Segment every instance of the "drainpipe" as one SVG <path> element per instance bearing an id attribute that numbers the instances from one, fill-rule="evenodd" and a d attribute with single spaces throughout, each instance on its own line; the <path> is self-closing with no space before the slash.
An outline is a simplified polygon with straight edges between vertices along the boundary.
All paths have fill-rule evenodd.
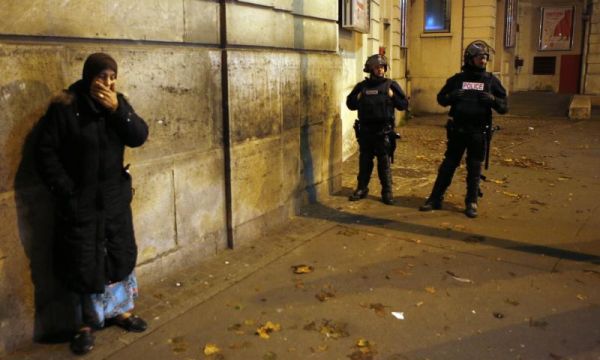
<path id="1" fill-rule="evenodd" d="M 227 245 L 229 249 L 233 249 L 234 245 L 232 219 L 232 199 L 231 176 L 231 151 L 230 130 L 229 107 L 229 94 L 228 90 L 229 86 L 228 67 L 227 36 L 227 0 L 220 0 L 220 38 L 221 60 L 222 117 L 223 148 L 224 164 L 225 205 L 226 217 L 226 229 Z"/>
<path id="2" fill-rule="evenodd" d="M 462 9 L 461 20 L 461 24 L 462 30 L 461 28 L 460 45 L 460 51 L 459 55 L 460 57 L 459 64 L 459 68 L 462 68 L 463 52 L 464 41 L 465 21 L 465 6 L 466 0 L 462 0 Z"/>
<path id="3" fill-rule="evenodd" d="M 580 94 L 585 94 L 585 82 L 587 70 L 587 60 L 589 52 L 588 41 L 587 37 L 589 37 L 592 12 L 593 3 L 588 0 L 585 5 L 584 11 L 582 15 L 582 29 L 581 50 L 580 71 L 579 84 L 578 89 Z"/>

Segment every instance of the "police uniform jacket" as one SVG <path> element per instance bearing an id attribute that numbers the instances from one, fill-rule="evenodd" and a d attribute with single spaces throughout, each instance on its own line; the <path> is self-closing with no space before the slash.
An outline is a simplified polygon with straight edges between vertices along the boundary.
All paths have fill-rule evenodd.
<path id="1" fill-rule="evenodd" d="M 451 106 L 449 114 L 454 120 L 456 126 L 476 130 L 483 128 L 492 115 L 491 108 L 502 115 L 507 112 L 506 92 L 500 81 L 492 73 L 470 69 L 467 67 L 464 71 L 449 78 L 437 96 L 438 103 L 443 106 Z M 487 92 L 494 96 L 495 100 L 490 104 L 482 101 L 482 92 Z M 456 99 L 451 95 L 454 90 L 463 89 L 465 94 Z"/>
<path id="2" fill-rule="evenodd" d="M 346 103 L 347 107 L 351 110 L 359 110 L 359 119 L 361 122 L 361 127 L 382 126 L 390 123 L 388 122 L 394 119 L 394 108 L 400 110 L 404 110 L 408 108 L 408 101 L 403 91 L 397 82 L 386 78 L 369 77 L 355 85 L 351 93 L 347 96 Z M 388 105 L 380 116 L 370 111 L 361 111 L 361 102 L 366 98 L 365 94 L 369 94 L 370 91 L 378 91 Z M 389 87 L 393 92 L 394 96 L 390 99 L 387 93 L 386 82 L 390 82 Z M 358 99 L 358 95 L 362 93 L 361 100 Z M 392 122 L 391 127 L 395 126 Z"/>
<path id="3" fill-rule="evenodd" d="M 123 165 L 124 146 L 137 147 L 144 143 L 148 135 L 148 128 L 143 119 L 138 116 L 122 94 L 118 94 L 118 108 L 112 113 L 93 101 L 89 94 L 88 87 L 80 80 L 52 102 L 40 123 L 40 131 L 36 146 L 36 163 L 41 176 L 57 199 L 59 214 L 54 248 L 55 252 L 54 263 L 59 275 L 72 290 L 81 293 L 102 293 L 106 284 L 122 280 L 134 270 L 137 256 L 137 249 L 134 236 L 130 204 L 132 197 L 131 177 Z"/>

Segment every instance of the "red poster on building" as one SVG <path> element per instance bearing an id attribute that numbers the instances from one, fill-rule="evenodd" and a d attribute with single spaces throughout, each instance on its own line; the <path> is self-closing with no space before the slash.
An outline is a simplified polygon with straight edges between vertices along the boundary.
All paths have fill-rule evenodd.
<path id="1" fill-rule="evenodd" d="M 571 50 L 573 40 L 574 14 L 574 6 L 569 7 L 541 7 L 541 14 L 540 37 L 539 46 L 539 50 L 544 51 Z"/>

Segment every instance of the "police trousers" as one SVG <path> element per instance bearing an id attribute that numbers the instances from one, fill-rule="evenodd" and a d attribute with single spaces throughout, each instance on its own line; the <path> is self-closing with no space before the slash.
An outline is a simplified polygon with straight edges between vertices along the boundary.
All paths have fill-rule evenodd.
<path id="1" fill-rule="evenodd" d="M 466 169 L 467 167 L 465 204 L 477 202 L 480 192 L 479 188 L 481 175 L 481 169 L 485 154 L 485 137 L 483 129 L 466 129 L 454 127 L 450 121 L 447 127 L 447 146 L 444 158 L 438 170 L 438 174 L 429 199 L 435 202 L 441 202 L 447 189 L 451 183 L 456 169 L 459 165 L 464 154 L 466 151 Z"/>

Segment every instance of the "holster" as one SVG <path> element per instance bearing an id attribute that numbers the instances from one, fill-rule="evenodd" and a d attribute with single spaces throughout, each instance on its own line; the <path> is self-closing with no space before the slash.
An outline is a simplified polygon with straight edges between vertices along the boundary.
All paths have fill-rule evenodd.
<path id="1" fill-rule="evenodd" d="M 353 126 L 354 132 L 355 132 L 355 136 L 357 141 L 360 141 L 360 123 L 358 119 L 356 119 Z"/>

